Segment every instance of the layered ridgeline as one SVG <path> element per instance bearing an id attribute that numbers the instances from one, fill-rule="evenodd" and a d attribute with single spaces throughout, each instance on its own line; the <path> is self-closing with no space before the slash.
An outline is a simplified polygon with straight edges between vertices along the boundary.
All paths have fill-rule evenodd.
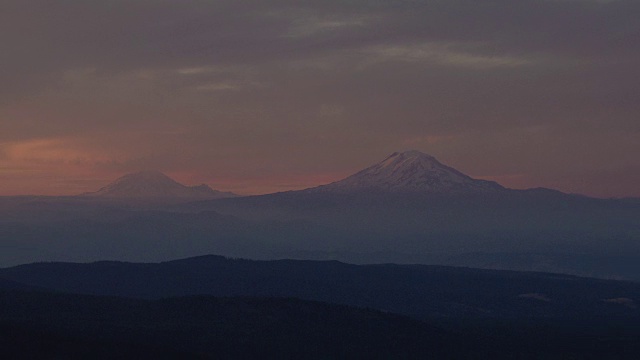
<path id="1" fill-rule="evenodd" d="M 6 283 L 15 288 L 16 284 L 34 288 L 93 295 L 156 299 L 197 295 L 294 298 L 381 310 L 422 319 L 432 318 L 529 319 L 607 319 L 629 318 L 640 319 L 640 283 L 603 280 L 553 274 L 489 270 L 438 266 L 385 264 L 377 265 L 355 265 L 332 261 L 281 260 L 273 261 L 255 261 L 214 256 L 201 256 L 192 258 L 159 263 L 98 262 L 94 263 L 38 263 L 0 269 L 0 288 Z"/>
<path id="2" fill-rule="evenodd" d="M 241 358 L 298 359 L 636 359 L 640 348 L 639 284 L 551 275 L 421 266 L 376 265 L 356 266 L 336 262 L 280 261 L 259 262 L 208 256 L 156 264 L 103 262 L 88 264 L 56 263 L 35 264 L 0 270 L 0 344 L 6 358 L 115 358 L 236 359 Z M 26 283 L 2 281 L 3 276 Z"/>
<path id="3" fill-rule="evenodd" d="M 632 200 L 598 199 L 568 194 L 548 189 L 512 190 L 491 182 L 472 178 L 420 152 L 411 151 L 395 154 L 345 179 L 311 189 L 256 196 L 217 198 L 207 189 L 191 188 L 155 175 L 151 180 L 126 177 L 92 195 L 69 198 L 0 199 L 0 265 L 6 266 L 37 261 L 90 261 L 101 260 L 158 261 L 208 254 L 259 259 L 333 259 L 353 263 L 411 263 L 457 265 L 488 268 L 545 271 L 602 277 L 640 279 L 640 203 Z"/>
<path id="4" fill-rule="evenodd" d="M 179 183 L 161 172 L 153 171 L 143 171 L 125 175 L 117 179 L 111 183 L 95 192 L 82 195 L 87 196 L 106 198 L 133 199 L 207 199 L 224 198 L 238 196 L 230 192 L 222 192 L 211 188 L 205 184 L 194 186 L 186 186 Z"/>

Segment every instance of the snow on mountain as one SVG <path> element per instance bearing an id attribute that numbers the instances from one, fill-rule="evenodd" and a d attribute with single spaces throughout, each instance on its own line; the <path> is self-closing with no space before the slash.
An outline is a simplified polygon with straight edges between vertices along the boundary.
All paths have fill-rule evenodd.
<path id="1" fill-rule="evenodd" d="M 320 186 L 310 190 L 324 192 L 339 192 L 372 191 L 412 193 L 451 193 L 492 192 L 506 190 L 496 182 L 474 179 L 441 163 L 432 156 L 415 150 L 398 153 L 394 153 L 384 160 L 374 165 L 344 179 L 327 185 Z"/>
<path id="2" fill-rule="evenodd" d="M 223 192 L 215 190 L 204 184 L 196 186 L 186 186 L 177 182 L 161 172 L 153 171 L 143 171 L 125 175 L 117 179 L 113 182 L 97 191 L 97 192 L 85 194 L 87 196 L 92 196 L 110 198 L 190 198 L 197 199 L 199 198 L 208 199 L 230 197 L 237 196 L 229 192 Z"/>

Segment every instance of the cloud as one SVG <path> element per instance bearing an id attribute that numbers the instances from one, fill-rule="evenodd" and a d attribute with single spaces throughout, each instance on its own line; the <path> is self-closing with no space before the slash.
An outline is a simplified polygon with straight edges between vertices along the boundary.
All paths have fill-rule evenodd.
<path id="1" fill-rule="evenodd" d="M 252 89 L 258 88 L 265 87 L 265 85 L 258 82 L 244 81 L 224 81 L 218 82 L 204 84 L 196 86 L 195 89 L 198 91 L 212 92 L 219 91 L 239 91 L 254 88 Z"/>
<path id="2" fill-rule="evenodd" d="M 366 64 L 373 64 L 392 61 L 401 62 L 419 62 L 436 65 L 473 68 L 476 69 L 488 69 L 496 67 L 519 67 L 531 65 L 535 62 L 531 59 L 521 58 L 503 55 L 485 55 L 463 50 L 464 45 L 460 44 L 452 44 L 426 43 L 415 45 L 397 45 L 377 46 L 364 49 L 362 51 L 366 59 Z"/>
<path id="3" fill-rule="evenodd" d="M 290 29 L 283 35 L 286 37 L 297 39 L 321 35 L 331 35 L 335 36 L 346 30 L 361 29 L 365 29 L 372 26 L 377 17 L 368 15 L 350 16 L 332 15 L 321 17 L 314 14 L 295 13 L 288 16 L 291 22 Z"/>

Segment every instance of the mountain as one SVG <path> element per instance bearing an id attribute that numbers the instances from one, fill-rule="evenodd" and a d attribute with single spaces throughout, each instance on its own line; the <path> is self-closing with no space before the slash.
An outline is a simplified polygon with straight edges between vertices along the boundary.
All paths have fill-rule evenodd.
<path id="1" fill-rule="evenodd" d="M 456 170 L 441 163 L 434 157 L 415 150 L 398 153 L 394 153 L 382 161 L 342 180 L 312 189 L 317 192 L 340 192 L 344 193 L 360 191 L 369 191 L 403 193 L 464 193 L 493 192 L 505 190 L 502 186 L 494 182 L 474 179 Z"/>
<path id="2" fill-rule="evenodd" d="M 196 186 L 186 186 L 177 182 L 161 172 L 151 171 L 143 171 L 125 175 L 117 179 L 113 182 L 97 191 L 97 192 L 85 194 L 86 196 L 90 196 L 108 198 L 146 198 L 148 199 L 157 198 L 198 199 L 208 199 L 234 197 L 233 193 L 214 190 L 204 184 Z"/>

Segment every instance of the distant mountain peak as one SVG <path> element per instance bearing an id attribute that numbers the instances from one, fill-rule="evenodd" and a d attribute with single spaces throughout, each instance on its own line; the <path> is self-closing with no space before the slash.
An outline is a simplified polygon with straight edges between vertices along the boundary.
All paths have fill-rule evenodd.
<path id="1" fill-rule="evenodd" d="M 227 192 L 223 192 L 212 189 L 207 185 L 203 184 L 195 186 L 186 186 L 179 183 L 163 173 L 158 171 L 142 171 L 124 175 L 106 186 L 93 193 L 89 193 L 84 195 L 109 198 L 167 198 L 196 199 L 201 198 L 205 199 L 229 197 L 237 196 L 235 194 Z"/>
<path id="2" fill-rule="evenodd" d="M 162 172 L 148 170 L 150 171 L 141 171 L 133 173 L 126 174 L 117 179 L 106 187 L 114 186 L 124 184 L 134 184 L 132 183 L 141 184 L 164 184 L 171 185 L 180 184 Z"/>
<path id="3" fill-rule="evenodd" d="M 338 192 L 371 191 L 417 193 L 447 193 L 490 192 L 504 190 L 502 186 L 494 182 L 474 179 L 458 171 L 439 162 L 435 157 L 416 150 L 411 150 L 402 152 L 395 152 L 382 161 L 342 180 L 313 189 L 315 191 L 333 191 Z"/>

